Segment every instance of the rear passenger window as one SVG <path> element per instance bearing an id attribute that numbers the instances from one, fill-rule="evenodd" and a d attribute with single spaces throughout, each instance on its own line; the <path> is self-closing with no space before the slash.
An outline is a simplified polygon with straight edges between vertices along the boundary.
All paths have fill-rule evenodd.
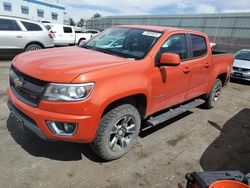
<path id="1" fill-rule="evenodd" d="M 184 34 L 177 34 L 172 36 L 168 39 L 167 40 L 163 45 L 160 50 L 162 54 L 163 53 L 168 52 L 177 54 L 179 55 L 181 60 L 187 59 L 187 47 L 186 38 Z"/>
<path id="2" fill-rule="evenodd" d="M 205 55 L 207 52 L 207 47 L 205 38 L 201 36 L 197 35 L 191 35 L 192 51 L 193 57 L 197 57 Z"/>
<path id="3" fill-rule="evenodd" d="M 28 31 L 42 31 L 42 28 L 37 24 L 27 22 L 23 21 L 22 22 L 22 23 L 25 27 L 27 30 Z"/>
<path id="4" fill-rule="evenodd" d="M 64 33 L 72 33 L 72 28 L 70 27 L 63 27 Z"/>
<path id="5" fill-rule="evenodd" d="M 0 20 L 0 31 L 19 31 L 21 30 L 19 26 L 18 25 L 15 20 L 1 19 Z"/>

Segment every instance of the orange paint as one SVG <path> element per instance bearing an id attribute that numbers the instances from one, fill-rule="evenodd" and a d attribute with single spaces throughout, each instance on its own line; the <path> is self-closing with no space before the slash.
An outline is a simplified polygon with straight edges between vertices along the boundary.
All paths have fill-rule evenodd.
<path id="1" fill-rule="evenodd" d="M 78 47 L 71 47 L 48 49 L 24 53 L 17 56 L 13 62 L 13 66 L 22 73 L 31 77 L 48 82 L 59 83 L 83 83 L 94 82 L 95 84 L 92 94 L 86 100 L 74 102 L 57 102 L 41 101 L 38 107 L 33 107 L 26 104 L 21 101 L 15 96 L 10 88 L 8 88 L 8 97 L 18 109 L 35 121 L 40 129 L 47 139 L 87 143 L 92 142 L 95 137 L 96 130 L 100 120 L 106 107 L 113 102 L 122 98 L 133 95 L 140 94 L 145 96 L 147 101 L 145 117 L 171 106 L 175 105 L 209 92 L 216 78 L 223 73 L 229 76 L 233 61 L 233 55 L 212 56 L 209 39 L 208 36 L 200 32 L 182 29 L 152 26 L 118 26 L 125 27 L 143 29 L 154 31 L 162 32 L 163 34 L 149 52 L 143 60 L 132 60 Z M 206 40 L 208 50 L 207 54 L 199 58 L 183 61 L 177 66 L 155 66 L 155 58 L 160 48 L 167 39 L 174 34 L 195 34 L 203 36 Z M 78 128 L 74 136 L 58 136 L 52 133 L 44 122 L 47 120 L 51 120 L 67 122 L 77 122 Z M 164 56 L 165 60 L 170 60 Z M 175 62 L 177 57 L 173 57 Z"/>

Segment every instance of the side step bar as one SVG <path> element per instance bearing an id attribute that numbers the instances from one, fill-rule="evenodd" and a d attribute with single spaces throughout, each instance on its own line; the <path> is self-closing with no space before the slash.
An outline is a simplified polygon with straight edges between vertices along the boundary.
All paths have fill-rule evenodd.
<path id="1" fill-rule="evenodd" d="M 187 111 L 204 103 L 205 103 L 205 100 L 200 99 L 196 99 L 186 104 L 179 107 L 173 108 L 175 109 L 170 109 L 169 111 L 154 117 L 151 117 L 151 118 L 147 120 L 147 124 L 149 124 L 151 126 L 155 126 L 166 121 L 183 113 Z"/>

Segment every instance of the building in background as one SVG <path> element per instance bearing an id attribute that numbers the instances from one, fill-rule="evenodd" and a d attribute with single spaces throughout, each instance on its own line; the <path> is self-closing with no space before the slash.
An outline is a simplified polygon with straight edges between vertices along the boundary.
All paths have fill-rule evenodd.
<path id="1" fill-rule="evenodd" d="M 95 19 L 91 19 L 86 21 L 86 28 L 90 28 L 94 29 L 103 30 L 114 25 L 128 24 L 129 25 L 141 24 L 146 25 L 155 25 L 175 27 L 190 29 L 201 31 L 207 33 L 210 38 L 211 42 L 216 43 L 215 49 L 221 51 L 234 52 L 240 49 L 246 48 L 250 49 L 250 13 L 217 13 L 213 14 L 193 14 L 171 15 L 152 15 L 130 16 L 115 16 L 103 17 Z"/>
<path id="2" fill-rule="evenodd" d="M 59 4 L 55 3 L 48 2 L 44 0 L 0 0 L 0 15 L 7 16 L 13 16 L 22 18 L 26 18 L 31 20 L 40 21 L 50 21 L 50 22 L 63 24 L 64 22 L 64 15 L 66 14 L 65 9 L 65 7 Z"/>

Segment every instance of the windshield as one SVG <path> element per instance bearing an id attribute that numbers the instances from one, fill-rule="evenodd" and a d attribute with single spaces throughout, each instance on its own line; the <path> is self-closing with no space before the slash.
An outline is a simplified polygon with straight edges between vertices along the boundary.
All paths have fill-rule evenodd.
<path id="1" fill-rule="evenodd" d="M 94 50 L 99 51 L 113 55 L 116 55 L 122 57 L 129 58 L 140 59 L 144 58 L 147 54 L 148 52 L 162 34 L 162 33 L 151 31 L 139 29 L 125 28 L 111 28 L 106 30 L 96 37 L 91 40 L 83 46 L 83 47 Z"/>
<path id="2" fill-rule="evenodd" d="M 241 51 L 237 53 L 235 57 L 235 59 L 242 60 L 250 61 L 250 51 Z"/>

